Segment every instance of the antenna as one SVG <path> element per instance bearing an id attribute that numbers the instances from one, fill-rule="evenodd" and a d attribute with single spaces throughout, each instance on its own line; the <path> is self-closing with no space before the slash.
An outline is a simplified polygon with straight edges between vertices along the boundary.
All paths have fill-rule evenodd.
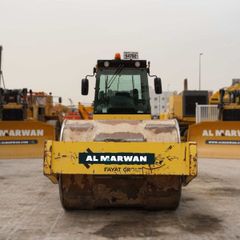
<path id="1" fill-rule="evenodd" d="M 3 75 L 2 70 L 2 51 L 3 47 L 1 45 L 0 48 L 0 89 L 3 82 L 3 87 L 5 90 L 5 84 Z"/>

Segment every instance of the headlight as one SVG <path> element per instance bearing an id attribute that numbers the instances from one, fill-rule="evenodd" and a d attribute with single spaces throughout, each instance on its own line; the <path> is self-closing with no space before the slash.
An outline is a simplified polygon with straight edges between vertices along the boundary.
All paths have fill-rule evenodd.
<path id="1" fill-rule="evenodd" d="M 140 62 L 138 61 L 135 62 L 135 67 L 138 67 L 136 68 L 140 67 Z"/>
<path id="2" fill-rule="evenodd" d="M 107 61 L 104 62 L 104 67 L 109 67 L 109 62 Z"/>

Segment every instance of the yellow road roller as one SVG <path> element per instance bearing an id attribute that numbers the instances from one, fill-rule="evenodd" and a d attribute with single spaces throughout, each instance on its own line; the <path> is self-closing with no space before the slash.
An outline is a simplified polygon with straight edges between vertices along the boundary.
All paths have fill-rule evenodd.
<path id="1" fill-rule="evenodd" d="M 132 52 L 126 52 L 122 60 L 120 54 L 116 54 L 113 60 L 98 60 L 92 75 L 87 75 L 82 81 L 81 90 L 83 95 L 87 95 L 89 88 L 89 77 L 94 77 L 95 91 L 92 120 L 65 120 L 62 126 L 60 141 L 46 141 L 43 170 L 45 175 L 54 183 L 59 185 L 60 199 L 64 210 L 85 209 L 92 209 L 106 207 L 138 207 L 148 209 L 176 209 L 179 205 L 181 194 L 181 188 L 189 183 L 197 174 L 197 165 L 196 144 L 192 142 L 181 143 L 178 124 L 176 120 L 154 120 L 151 116 L 149 86 L 152 77 L 156 94 L 162 93 L 161 79 L 156 76 L 150 74 L 150 63 L 145 60 L 138 60 L 138 53 Z"/>

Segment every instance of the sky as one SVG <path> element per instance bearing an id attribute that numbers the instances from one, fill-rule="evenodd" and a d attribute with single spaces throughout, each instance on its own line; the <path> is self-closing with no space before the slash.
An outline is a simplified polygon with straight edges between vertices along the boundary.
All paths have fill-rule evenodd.
<path id="1" fill-rule="evenodd" d="M 189 89 L 197 90 L 199 77 L 199 54 L 203 53 L 201 58 L 202 68 L 201 75 L 202 89 L 215 90 L 231 84 L 232 78 L 240 78 L 240 0 L 234 0 L 99 0 L 0 0 L 0 43 L 3 47 L 2 69 L 4 74 L 6 88 L 21 88 L 26 87 L 35 91 L 42 91 L 51 92 L 57 96 L 62 96 L 66 104 L 70 97 L 76 104 L 79 100 L 84 103 L 93 101 L 95 80 L 90 78 L 90 95 L 81 97 L 80 81 L 85 75 L 90 74 L 98 59 L 113 59 L 115 52 L 138 51 L 140 59 L 146 59 L 151 62 L 151 73 L 161 77 L 163 84 L 163 90 L 176 91 L 180 92 L 183 88 L 183 79 L 188 77 Z"/>

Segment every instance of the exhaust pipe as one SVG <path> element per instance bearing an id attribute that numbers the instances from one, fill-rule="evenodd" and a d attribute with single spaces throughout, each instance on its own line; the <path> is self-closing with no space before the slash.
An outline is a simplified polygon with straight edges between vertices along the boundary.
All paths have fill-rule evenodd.
<path id="1" fill-rule="evenodd" d="M 0 46 L 0 120 L 2 120 L 2 112 L 3 100 L 2 96 L 3 94 L 3 90 L 1 86 L 2 74 L 2 70 L 1 66 L 2 60 L 2 46 Z"/>
<path id="2" fill-rule="evenodd" d="M 1 86 L 3 82 L 3 87 L 5 90 L 5 84 L 2 71 L 2 51 L 3 47 L 1 45 L 0 48 L 0 88 L 1 90 Z"/>
<path id="3" fill-rule="evenodd" d="M 184 91 L 187 91 L 188 89 L 188 79 L 186 77 L 184 80 Z"/>
<path id="4" fill-rule="evenodd" d="M 3 49 L 1 45 L 0 48 L 0 78 L 2 74 L 2 67 L 1 69 L 2 63 L 2 49 Z"/>

